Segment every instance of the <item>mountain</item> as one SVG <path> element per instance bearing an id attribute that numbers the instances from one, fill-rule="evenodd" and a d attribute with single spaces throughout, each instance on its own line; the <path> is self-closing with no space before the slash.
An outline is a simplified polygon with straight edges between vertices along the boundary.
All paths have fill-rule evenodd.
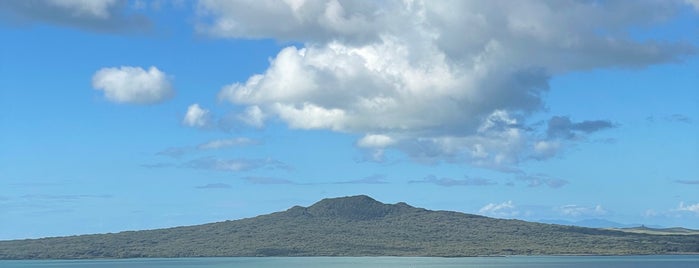
<path id="1" fill-rule="evenodd" d="M 245 219 L 174 228 L 90 235 L 23 240 L 0 241 L 0 259 L 42 259 L 168 257 L 239 256 L 469 256 L 490 255 L 615 254 L 650 254 L 699 253 L 699 235 L 651 235 L 608 230 L 526 222 L 518 220 L 495 219 L 476 215 L 445 211 L 434 211 L 413 207 L 405 203 L 385 204 L 366 196 L 352 196 L 322 200 L 309 207 L 296 206 L 284 211 Z"/>

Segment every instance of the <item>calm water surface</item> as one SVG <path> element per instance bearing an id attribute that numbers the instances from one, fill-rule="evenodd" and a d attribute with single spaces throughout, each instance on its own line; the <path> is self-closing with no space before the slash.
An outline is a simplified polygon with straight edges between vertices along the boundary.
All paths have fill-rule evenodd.
<path id="1" fill-rule="evenodd" d="M 216 268 L 240 268 L 244 267 L 267 268 L 277 267 L 292 268 L 341 268 L 358 267 L 395 268 L 400 267 L 413 268 L 440 268 L 473 267 L 505 268 L 518 267 L 555 267 L 578 268 L 587 267 L 604 268 L 608 267 L 621 268 L 699 268 L 699 255 L 692 256 L 627 256 L 601 257 L 597 256 L 571 257 L 501 257 L 467 258 L 423 258 L 401 257 L 319 257 L 265 258 L 192 258 L 170 259 L 137 259 L 115 260 L 53 260 L 31 261 L 0 261 L 0 267 L 7 268 L 39 267 L 44 268 L 88 267 L 103 268 L 129 267 L 133 268 L 146 267 L 163 267 L 184 268 L 193 267 Z"/>

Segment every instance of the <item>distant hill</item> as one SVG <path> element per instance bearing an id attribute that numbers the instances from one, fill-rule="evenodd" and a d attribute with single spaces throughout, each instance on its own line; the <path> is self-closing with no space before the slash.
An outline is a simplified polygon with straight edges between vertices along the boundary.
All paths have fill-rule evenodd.
<path id="1" fill-rule="evenodd" d="M 295 206 L 285 211 L 245 219 L 174 228 L 91 235 L 24 240 L 0 241 L 0 259 L 41 259 L 173 257 L 236 256 L 447 256 L 589 254 L 615 255 L 620 254 L 656 254 L 699 253 L 699 235 L 652 235 L 609 230 L 526 222 L 518 220 L 497 219 L 474 215 L 447 211 L 433 211 L 413 207 L 404 203 L 384 204 L 365 195 L 322 200 L 309 207 Z"/>
<path id="2" fill-rule="evenodd" d="M 643 224 L 625 224 L 607 220 L 603 219 L 585 219 L 576 221 L 558 220 L 540 220 L 536 222 L 563 225 L 569 225 L 582 227 L 597 228 L 631 228 L 640 226 Z M 647 227 L 656 228 L 663 228 L 659 226 L 650 225 Z"/>
<path id="3" fill-rule="evenodd" d="M 624 228 L 615 228 L 611 229 L 625 232 L 645 234 L 662 235 L 699 235 L 699 230 L 695 230 L 691 229 L 677 227 L 671 228 L 654 228 L 643 226 L 638 227 Z"/>

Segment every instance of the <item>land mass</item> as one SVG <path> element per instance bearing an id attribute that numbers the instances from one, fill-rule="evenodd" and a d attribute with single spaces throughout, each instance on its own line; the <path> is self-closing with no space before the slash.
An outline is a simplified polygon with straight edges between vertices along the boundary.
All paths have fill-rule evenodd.
<path id="1" fill-rule="evenodd" d="M 0 259 L 47 259 L 179 257 L 248 256 L 438 256 L 449 257 L 466 256 L 591 254 L 604 255 L 647 254 L 674 254 L 699 253 L 699 234 L 653 234 L 528 222 L 519 220 L 499 219 L 448 211 L 433 211 L 414 207 L 405 203 L 385 204 L 366 196 L 352 196 L 322 200 L 308 207 L 295 206 L 285 211 L 239 220 L 173 228 L 103 234 L 6 241 L 0 241 Z"/>
<path id="2" fill-rule="evenodd" d="M 639 227 L 623 228 L 609 228 L 612 230 L 617 230 L 625 232 L 636 233 L 648 234 L 661 235 L 699 235 L 699 230 L 696 230 L 678 227 L 670 228 L 652 228 L 644 226 Z"/>

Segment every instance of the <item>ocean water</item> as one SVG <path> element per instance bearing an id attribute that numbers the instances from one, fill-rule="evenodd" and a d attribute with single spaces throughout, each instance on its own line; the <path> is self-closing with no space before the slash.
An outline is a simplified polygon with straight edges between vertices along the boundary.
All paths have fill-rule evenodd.
<path id="1" fill-rule="evenodd" d="M 0 261 L 0 268 L 23 268 L 30 267 L 53 268 L 84 267 L 107 268 L 127 267 L 131 268 L 152 267 L 191 268 L 195 267 L 214 268 L 241 268 L 245 267 L 266 268 L 353 268 L 357 267 L 372 268 L 436 268 L 477 267 L 500 268 L 527 267 L 606 268 L 699 268 L 699 255 L 683 255 L 679 256 L 539 256 L 452 258 L 406 257 L 303 257 L 225 258 L 189 258 L 167 259 L 126 259 L 104 260 L 38 260 Z"/>

